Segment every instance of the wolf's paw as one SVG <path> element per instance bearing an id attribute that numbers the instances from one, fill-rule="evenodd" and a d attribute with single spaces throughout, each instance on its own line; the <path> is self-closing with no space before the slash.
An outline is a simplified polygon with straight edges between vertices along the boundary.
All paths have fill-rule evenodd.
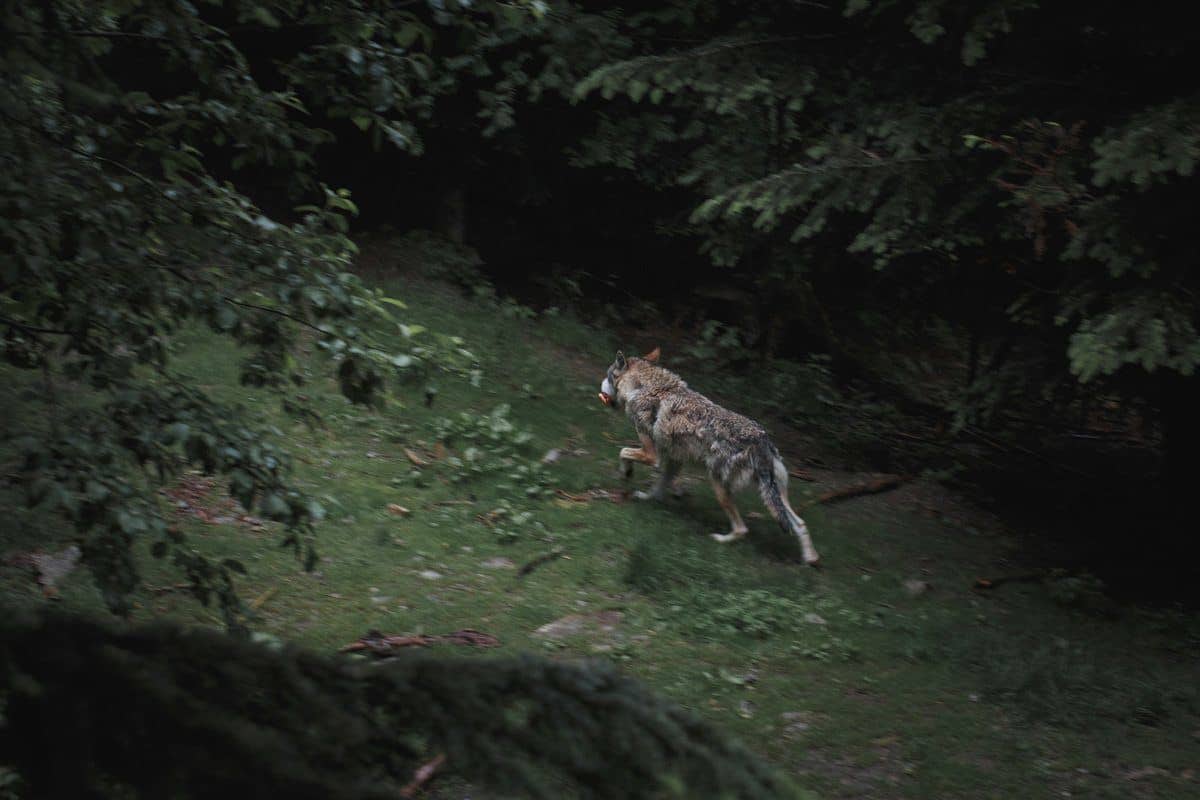
<path id="1" fill-rule="evenodd" d="M 741 539 L 745 537 L 746 533 L 745 531 L 734 531 L 729 533 L 723 534 L 717 533 L 711 534 L 711 538 L 720 543 L 730 543 Z"/>
<path id="2" fill-rule="evenodd" d="M 804 559 L 806 565 L 815 569 L 822 569 L 823 563 L 818 555 L 814 554 L 806 557 Z"/>

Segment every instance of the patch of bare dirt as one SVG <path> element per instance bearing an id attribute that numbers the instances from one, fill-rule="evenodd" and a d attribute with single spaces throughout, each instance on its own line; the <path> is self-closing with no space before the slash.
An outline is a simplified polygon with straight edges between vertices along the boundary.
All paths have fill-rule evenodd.
<path id="1" fill-rule="evenodd" d="M 215 478 L 188 471 L 173 485 L 159 491 L 173 502 L 176 516 L 194 518 L 212 525 L 240 525 L 255 531 L 265 529 L 266 521 L 245 512 L 236 501 L 219 488 Z"/>
<path id="2" fill-rule="evenodd" d="M 42 587 L 43 595 L 48 598 L 56 598 L 59 593 L 59 585 L 65 577 L 71 573 L 79 563 L 82 556 L 80 548 L 73 544 L 57 553 L 48 553 L 37 551 L 16 554 L 5 559 L 5 563 L 12 566 L 25 567 L 33 571 L 37 582 Z"/>
<path id="3" fill-rule="evenodd" d="M 877 740 L 872 749 L 874 760 L 868 763 L 860 763 L 829 750 L 821 749 L 806 749 L 797 755 L 791 763 L 796 773 L 822 778 L 834 786 L 821 792 L 823 797 L 850 798 L 862 798 L 893 797 L 899 795 L 899 788 L 908 773 L 915 767 L 901 758 L 898 737 L 888 736 Z"/>
<path id="4" fill-rule="evenodd" d="M 544 639 L 561 641 L 569 638 L 584 637 L 600 643 L 618 638 L 620 634 L 618 628 L 624 617 L 622 612 L 614 610 L 605 610 L 587 614 L 572 614 L 559 618 L 536 629 L 532 635 Z"/>

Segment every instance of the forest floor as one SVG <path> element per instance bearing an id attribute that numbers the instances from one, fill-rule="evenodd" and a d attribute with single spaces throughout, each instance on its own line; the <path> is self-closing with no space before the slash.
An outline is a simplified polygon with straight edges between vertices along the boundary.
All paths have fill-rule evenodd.
<path id="1" fill-rule="evenodd" d="M 437 377 L 438 393 L 427 408 L 421 384 L 399 391 L 386 410 L 352 407 L 315 364 L 310 395 L 326 424 L 313 430 L 285 415 L 268 392 L 240 386 L 227 344 L 198 331 L 175 342 L 180 370 L 279 432 L 296 459 L 298 479 L 330 512 L 319 528 L 320 563 L 308 574 L 280 541 L 278 527 L 246 514 L 223 494 L 220 482 L 188 472 L 161 500 L 199 552 L 238 559 L 249 569 L 238 588 L 253 610 L 252 629 L 329 653 L 375 629 L 386 634 L 443 634 L 469 628 L 497 636 L 506 652 L 530 651 L 561 659 L 604 658 L 741 740 L 814 796 L 827 798 L 1200 797 L 1200 621 L 1183 611 L 1114 605 L 1086 575 L 1030 575 L 1023 554 L 1031 531 L 1014 530 L 925 477 L 890 491 L 826 505 L 812 502 L 824 492 L 880 477 L 821 468 L 819 430 L 789 431 L 767 418 L 793 471 L 791 500 L 806 519 L 825 564 L 819 572 L 801 565 L 797 545 L 776 528 L 752 491 L 738 498 L 752 531 L 742 543 L 720 545 L 707 536 L 728 524 L 699 470 L 684 473 L 685 496 L 657 504 L 629 500 L 617 472 L 616 449 L 634 441 L 628 421 L 597 402 L 596 389 L 617 345 L 648 350 L 654 342 L 622 342 L 567 316 L 535 315 L 492 298 L 465 299 L 459 290 L 422 275 L 419 264 L 391 264 L 385 251 L 373 265 L 384 290 L 408 304 L 403 321 L 462 338 L 481 363 L 482 380 Z M 0 487 L 0 604 L 46 603 L 34 578 L 34 556 L 63 552 L 68 533 L 22 505 L 11 489 Z M 218 626 L 219 617 L 180 591 L 181 576 L 149 556 L 133 617 Z M 663 362 L 734 409 L 753 410 L 754 377 L 738 388 L 665 350 Z M 23 398 L 39 389 L 9 375 L 0 384 L 5 439 L 34 421 L 21 414 Z M 60 580 L 57 603 L 98 614 L 101 602 L 84 569 Z M 436 796 L 464 796 L 450 779 L 433 785 Z M 641 468 L 634 484 L 653 479 Z"/>

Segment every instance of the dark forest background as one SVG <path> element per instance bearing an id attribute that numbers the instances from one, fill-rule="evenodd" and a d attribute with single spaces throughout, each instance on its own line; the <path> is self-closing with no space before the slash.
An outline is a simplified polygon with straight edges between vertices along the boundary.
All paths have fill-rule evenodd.
<path id="1" fill-rule="evenodd" d="M 635 340 L 675 335 L 737 373 L 768 369 L 773 360 L 825 356 L 838 384 L 905 417 L 898 435 L 884 420 L 861 462 L 880 470 L 942 469 L 992 502 L 1069 541 L 1077 557 L 1136 590 L 1188 589 L 1195 551 L 1186 501 L 1198 429 L 1196 274 L 1185 238 L 1197 152 L 1195 40 L 1179 10 L 1161 5 L 1133 18 L 1121 4 L 791 2 L 775 4 L 683 3 L 633 10 L 603 4 L 528 8 L 536 19 L 510 17 L 480 33 L 484 12 L 429 20 L 429 78 L 414 77 L 426 107 L 403 114 L 404 142 L 387 139 L 392 110 L 350 112 L 318 159 L 322 179 L 353 189 L 361 228 L 430 228 L 475 250 L 490 281 L 537 309 L 570 306 Z M 387 92 L 394 73 L 373 83 L 368 64 L 363 92 Z M 1149 546 L 1132 551 L 1119 543 L 1132 531 Z"/>

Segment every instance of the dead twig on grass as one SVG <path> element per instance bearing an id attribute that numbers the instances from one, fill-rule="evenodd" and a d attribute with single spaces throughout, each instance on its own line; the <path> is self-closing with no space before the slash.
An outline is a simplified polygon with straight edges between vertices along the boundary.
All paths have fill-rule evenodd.
<path id="1" fill-rule="evenodd" d="M 401 635 L 384 635 L 377 631 L 371 631 L 356 641 L 339 648 L 340 653 L 367 651 L 380 656 L 391 656 L 395 651 L 409 647 L 426 647 L 439 643 L 447 643 L 478 647 L 497 647 L 501 644 L 498 638 L 486 633 L 470 629 L 464 629 L 447 634 L 437 635 L 422 634 L 409 636 Z"/>

